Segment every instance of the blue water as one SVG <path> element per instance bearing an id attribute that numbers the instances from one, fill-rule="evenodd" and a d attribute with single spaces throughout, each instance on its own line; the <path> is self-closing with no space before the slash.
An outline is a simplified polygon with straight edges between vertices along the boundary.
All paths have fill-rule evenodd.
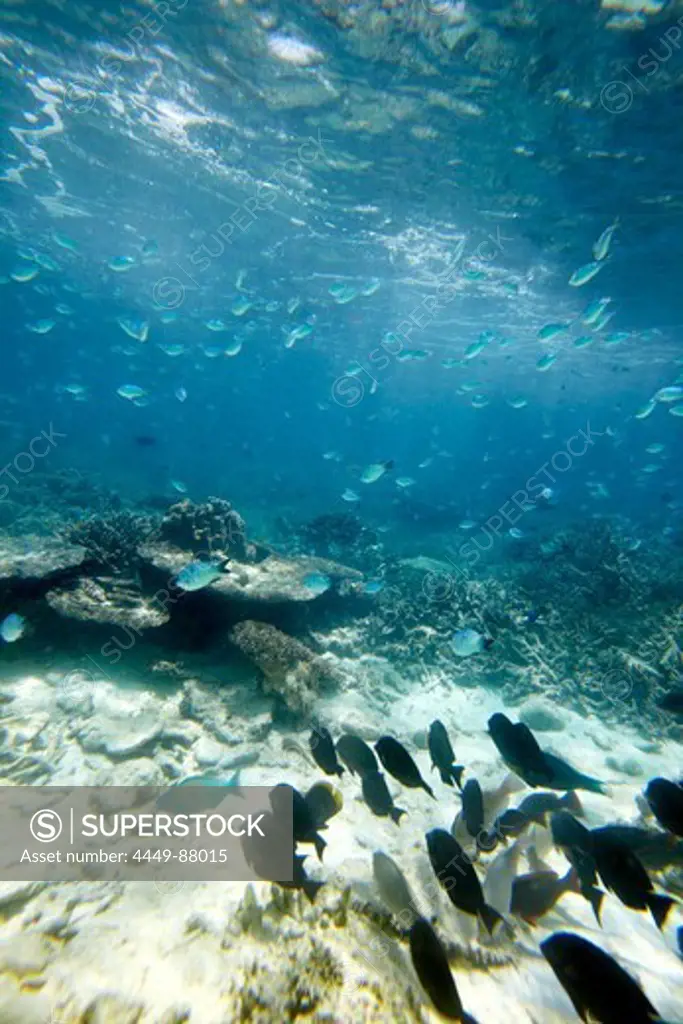
<path id="1" fill-rule="evenodd" d="M 248 537 L 283 555 L 326 554 L 353 567 L 358 605 L 349 610 L 337 568 L 306 565 L 301 582 L 315 611 L 276 621 L 319 650 L 339 608 L 359 631 L 329 644 L 341 657 L 380 654 L 391 668 L 443 671 L 440 684 L 481 684 L 487 699 L 543 684 L 558 705 L 593 715 L 596 705 L 638 730 L 643 707 L 662 735 L 681 739 L 655 702 L 682 679 L 679 563 L 682 547 L 683 374 L 681 264 L 682 53 L 671 41 L 683 18 L 680 2 L 602 7 L 592 0 L 503 4 L 494 0 L 240 4 L 203 0 L 90 4 L 19 3 L 0 9 L 0 539 L 18 535 L 28 560 L 40 535 L 61 538 L 68 526 L 122 509 L 158 516 L 173 502 L 225 498 L 245 517 Z M 90 634 L 54 628 L 38 591 L 22 583 L 1 596 L 0 618 L 22 612 L 29 628 L 0 652 L 9 666 L 37 648 L 41 671 L 54 650 L 82 661 Z M 122 665 L 199 652 L 230 661 L 208 583 L 183 603 L 152 654 L 140 643 Z M 361 543 L 315 545 L 305 528 L 315 517 L 348 515 L 370 530 Z M 208 766 L 210 755 L 174 774 L 192 784 L 230 785 L 237 779 Z M 481 643 L 456 663 L 451 640 L 456 630 L 474 630 Z M 401 738 L 410 742 L 430 725 L 409 706 Z M 608 298 L 609 323 L 585 324 L 587 306 Z M 311 722 L 295 713 L 283 720 L 301 746 Z M 596 274 L 577 288 L 569 278 L 596 259 Z M 279 781 L 287 761 L 270 762 L 268 783 Z M 92 647 L 101 666 L 108 625 Z M 331 728 L 337 740 L 345 718 L 337 706 Z M 362 476 L 373 464 L 387 464 L 370 484 Z M 612 240 L 596 253 L 597 240 L 612 226 Z"/>
<path id="2" fill-rule="evenodd" d="M 6 26 L 3 75 L 4 171 L 0 192 L 4 224 L 0 272 L 7 276 L 34 251 L 56 262 L 29 283 L 3 283 L 3 454 L 7 462 L 50 423 L 63 437 L 48 458 L 50 470 L 71 467 L 130 499 L 176 494 L 170 480 L 184 483 L 191 498 L 224 493 L 266 535 L 276 514 L 306 516 L 330 509 L 369 461 L 394 459 L 397 475 L 416 478 L 407 494 L 388 477 L 362 493 L 362 516 L 404 530 L 415 504 L 447 506 L 456 518 L 484 519 L 586 422 L 603 435 L 558 486 L 567 516 L 635 510 L 662 528 L 668 519 L 661 494 L 679 501 L 680 423 L 660 405 L 648 421 L 633 420 L 634 411 L 678 373 L 677 207 L 680 190 L 669 148 L 678 129 L 666 87 L 676 54 L 654 80 L 667 102 L 635 86 L 631 108 L 611 115 L 600 101 L 600 75 L 620 60 L 629 66 L 668 22 L 663 15 L 634 32 L 610 31 L 607 17 L 582 4 L 576 19 L 595 33 L 576 53 L 563 35 L 574 19 L 540 7 L 525 41 L 506 39 L 497 5 L 466 4 L 467 22 L 495 33 L 504 67 L 472 82 L 438 35 L 459 17 L 422 8 L 416 39 L 404 29 L 404 52 L 368 30 L 365 7 L 356 14 L 374 59 L 361 59 L 358 40 L 295 4 L 283 11 L 269 33 L 248 10 L 222 14 L 210 4 L 178 4 L 154 35 L 136 22 L 136 5 L 83 16 L 51 13 L 41 31 L 22 12 Z M 577 322 L 563 339 L 543 346 L 535 336 L 544 322 L 574 320 L 590 299 L 612 298 L 613 319 L 588 349 L 574 350 L 572 340 L 590 331 Z M 568 288 L 570 272 L 591 259 L 591 244 L 619 217 L 605 269 L 583 288 Z M 305 67 L 265 53 L 269 40 L 285 34 L 320 51 Z M 362 287 L 377 278 L 380 290 L 340 306 L 328 292 L 331 285 Z M 446 370 L 485 329 L 496 336 L 477 357 Z M 116 322 L 122 315 L 149 323 L 146 344 L 130 338 Z M 421 40 L 439 73 L 433 80 L 408 60 Z M 138 408 L 115 393 L 125 383 L 144 388 L 150 404 Z M 534 81 L 519 81 L 513 67 L 526 51 L 534 53 Z M 423 304 L 448 277 L 448 301 L 431 317 Z M 598 503 L 586 498 L 586 480 L 605 481 L 611 495 Z M 206 346 L 234 344 L 243 341 L 238 355 L 207 358 Z M 310 323 L 313 333 L 285 349 L 286 331 Z M 25 327 L 47 317 L 58 322 L 45 336 Z M 558 356 L 545 374 L 534 366 L 547 349 Z M 132 268 L 116 274 L 106 264 L 120 257 L 132 258 Z M 401 361 L 395 356 L 413 348 L 429 354 L 421 361 Z M 616 329 L 630 334 L 613 349 L 602 338 Z M 241 317 L 229 311 L 240 295 L 253 304 Z M 643 453 L 655 440 L 667 445 L 661 459 Z M 77 43 L 66 53 L 58 33 L 74 32 Z M 86 388 L 82 402 L 63 390 L 73 384 Z M 175 358 L 158 347 L 177 343 L 186 349 Z M 214 317 L 228 325 L 220 334 L 204 327 Z M 75 252 L 56 243 L 55 232 L 73 240 Z M 390 15 L 399 37 L 406 11 Z M 519 395 L 529 402 L 520 410 L 505 403 Z M 656 474 L 641 473 L 651 461 L 663 465 Z M 482 394 L 487 407 L 472 408 L 472 396 Z M 326 450 L 340 453 L 340 462 L 321 459 Z M 54 313 L 61 302 L 74 312 Z"/>

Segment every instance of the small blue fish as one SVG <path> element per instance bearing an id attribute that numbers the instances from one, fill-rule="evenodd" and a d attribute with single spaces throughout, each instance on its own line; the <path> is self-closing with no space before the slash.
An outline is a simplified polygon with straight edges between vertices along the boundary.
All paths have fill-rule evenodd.
<path id="1" fill-rule="evenodd" d="M 670 385 L 672 386 L 663 387 L 658 390 L 653 397 L 656 402 L 675 402 L 683 399 L 683 386 L 679 385 Z"/>
<path id="2" fill-rule="evenodd" d="M 564 323 L 559 323 L 555 322 L 544 325 L 539 331 L 537 336 L 539 341 L 546 342 L 551 340 L 568 330 L 570 324 Z"/>
<path id="3" fill-rule="evenodd" d="M 465 628 L 455 632 L 451 641 L 451 646 L 455 654 L 459 657 L 466 658 L 486 650 L 493 644 L 493 639 L 485 636 L 470 628 Z"/>
<path id="4" fill-rule="evenodd" d="M 331 579 L 325 574 L 315 572 L 307 575 L 303 580 L 303 584 L 306 589 L 312 592 L 316 596 L 326 592 L 332 585 Z"/>
<path id="5" fill-rule="evenodd" d="M 146 342 L 149 334 L 149 323 L 139 318 L 118 317 L 117 322 L 123 331 L 129 336 L 142 343 Z"/>
<path id="6" fill-rule="evenodd" d="M 26 324 L 27 329 L 37 334 L 43 335 L 49 333 L 57 323 L 54 319 L 42 319 L 35 322 Z"/>
<path id="7" fill-rule="evenodd" d="M 16 613 L 11 613 L 4 619 L 0 625 L 0 636 L 5 643 L 12 643 L 18 641 L 24 634 L 26 630 L 26 620 L 20 615 Z"/>
<path id="8" fill-rule="evenodd" d="M 223 563 L 213 560 L 208 561 L 195 561 L 188 564 L 175 577 L 175 585 L 185 591 L 190 592 L 197 591 L 210 585 L 223 575 Z"/>
<path id="9" fill-rule="evenodd" d="M 136 262 L 134 258 L 129 256 L 121 256 L 113 257 L 108 261 L 107 266 L 113 271 L 119 273 L 129 271 L 134 266 Z"/>
<path id="10" fill-rule="evenodd" d="M 224 351 L 224 355 L 228 357 L 233 357 L 239 354 L 242 348 L 242 340 L 236 338 L 225 347 Z"/>
<path id="11" fill-rule="evenodd" d="M 117 394 L 123 398 L 131 401 L 142 398 L 147 394 L 143 389 L 136 385 L 123 385 L 117 389 Z"/>
<path id="12" fill-rule="evenodd" d="M 573 273 L 569 279 L 569 284 L 574 287 L 579 287 L 586 283 L 596 276 L 598 272 L 602 269 L 603 263 L 599 261 L 595 261 L 587 264 L 579 268 Z"/>
<path id="13" fill-rule="evenodd" d="M 379 593 L 383 590 L 385 585 L 382 580 L 370 580 L 364 584 L 363 590 L 366 594 L 373 595 Z"/>

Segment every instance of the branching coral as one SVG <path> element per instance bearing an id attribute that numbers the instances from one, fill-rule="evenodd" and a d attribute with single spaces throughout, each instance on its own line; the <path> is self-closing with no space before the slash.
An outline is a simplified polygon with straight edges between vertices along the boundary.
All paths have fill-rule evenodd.
<path id="1" fill-rule="evenodd" d="M 154 521 L 149 517 L 135 514 L 129 511 L 120 511 L 107 514 L 94 515 L 69 526 L 64 532 L 64 539 L 71 543 L 84 547 L 97 564 L 117 573 L 131 570 L 139 564 L 138 546 L 150 535 L 154 527 Z"/>

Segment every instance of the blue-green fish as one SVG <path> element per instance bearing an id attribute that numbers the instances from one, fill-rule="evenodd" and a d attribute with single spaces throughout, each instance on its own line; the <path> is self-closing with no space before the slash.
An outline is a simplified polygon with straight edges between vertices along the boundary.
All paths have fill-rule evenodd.
<path id="1" fill-rule="evenodd" d="M 304 577 L 303 582 L 304 587 L 316 596 L 324 593 L 330 589 L 332 584 L 330 577 L 322 573 L 314 572 Z"/>
<path id="2" fill-rule="evenodd" d="M 401 353 L 396 357 L 398 362 L 418 361 L 422 361 L 428 358 L 429 354 L 428 351 L 416 349 L 408 349 Z"/>
<path id="3" fill-rule="evenodd" d="M 56 324 L 56 321 L 52 319 L 42 319 L 40 320 L 26 325 L 27 329 L 37 334 L 42 335 L 49 333 Z"/>
<path id="4" fill-rule="evenodd" d="M 556 360 L 556 354 L 548 353 L 539 359 L 536 365 L 537 370 L 543 372 L 549 369 Z"/>
<path id="5" fill-rule="evenodd" d="M 16 613 L 12 613 L 7 615 L 0 625 L 0 637 L 6 643 L 12 643 L 18 641 L 24 634 L 26 630 L 26 621 L 23 616 Z"/>
<path id="6" fill-rule="evenodd" d="M 117 389 L 117 394 L 121 397 L 132 401 L 144 397 L 146 394 L 145 390 L 136 385 L 123 385 Z"/>
<path id="7" fill-rule="evenodd" d="M 477 356 L 486 346 L 488 342 L 480 340 L 472 343 L 465 349 L 464 355 L 464 359 L 469 360 Z"/>
<path id="8" fill-rule="evenodd" d="M 334 301 L 338 304 L 346 304 L 352 301 L 358 294 L 358 290 L 352 286 L 340 285 L 342 286 L 334 286 L 328 290 L 333 295 Z"/>
<path id="9" fill-rule="evenodd" d="M 361 482 L 368 484 L 374 483 L 382 477 L 385 473 L 393 468 L 394 464 L 393 460 L 381 463 L 371 464 L 364 469 L 360 478 Z"/>
<path id="10" fill-rule="evenodd" d="M 383 590 L 385 585 L 382 580 L 371 580 L 364 583 L 363 589 L 366 594 L 373 595 L 379 593 Z"/>
<path id="11" fill-rule="evenodd" d="M 16 282 L 21 283 L 27 283 L 34 279 L 39 274 L 39 268 L 35 266 L 28 265 L 18 267 L 10 273 L 10 277 Z"/>
<path id="12" fill-rule="evenodd" d="M 611 300 L 610 298 L 607 297 L 595 300 L 587 305 L 582 315 L 582 323 L 587 326 L 592 326 L 598 321 L 605 311 Z"/>
<path id="13" fill-rule="evenodd" d="M 674 402 L 683 399 L 683 385 L 671 385 L 658 390 L 653 397 L 656 402 Z"/>
<path id="14" fill-rule="evenodd" d="M 612 332 L 606 335 L 604 339 L 605 345 L 613 346 L 621 343 L 630 337 L 630 333 L 625 331 L 619 332 Z"/>
<path id="15" fill-rule="evenodd" d="M 564 323 L 550 323 L 543 326 L 539 331 L 537 336 L 539 340 L 544 342 L 549 341 L 568 330 L 570 324 Z"/>
<path id="16" fill-rule="evenodd" d="M 596 261 L 582 266 L 573 272 L 569 279 L 569 284 L 574 287 L 580 287 L 596 276 L 603 266 L 602 262 Z"/>
<path id="17" fill-rule="evenodd" d="M 579 349 L 586 347 L 591 344 L 595 341 L 595 337 L 588 335 L 590 336 L 582 336 L 574 340 L 574 346 Z"/>
<path id="18" fill-rule="evenodd" d="M 603 330 L 615 315 L 616 310 L 605 310 L 600 316 L 592 325 L 595 332 L 599 332 Z"/>
<path id="19" fill-rule="evenodd" d="M 51 271 L 58 271 L 61 269 L 58 263 L 48 255 L 39 253 L 35 253 L 33 257 L 36 263 L 40 265 L 44 269 Z"/>
<path id="20" fill-rule="evenodd" d="M 119 273 L 128 271 L 135 265 L 136 261 L 133 257 L 127 256 L 119 256 L 117 257 L 112 257 L 107 264 L 108 268 L 115 272 Z"/>
<path id="21" fill-rule="evenodd" d="M 650 416 L 656 407 L 657 403 L 654 399 L 651 399 L 637 410 L 633 416 L 637 419 L 642 420 Z"/>
<path id="22" fill-rule="evenodd" d="M 149 329 L 149 323 L 145 320 L 134 318 L 118 317 L 117 322 L 124 332 L 136 340 L 143 343 L 147 341 Z"/>
<path id="23" fill-rule="evenodd" d="M 193 561 L 180 570 L 175 579 L 176 586 L 185 591 L 191 592 L 200 590 L 210 585 L 223 575 L 225 571 L 225 563 L 214 559 L 207 561 Z"/>
<path id="24" fill-rule="evenodd" d="M 491 647 L 493 643 L 493 639 L 477 632 L 469 627 L 456 631 L 451 640 L 451 646 L 454 652 L 458 657 L 465 658 L 484 651 Z"/>
<path id="25" fill-rule="evenodd" d="M 74 253 L 80 252 L 78 243 L 72 239 L 62 234 L 55 232 L 53 235 L 53 239 L 57 245 Z"/>
<path id="26" fill-rule="evenodd" d="M 373 277 L 361 290 L 361 295 L 368 297 L 373 295 L 380 289 L 381 283 L 379 279 Z"/>
<path id="27" fill-rule="evenodd" d="M 242 316 L 252 308 L 253 303 L 244 297 L 238 297 L 233 303 L 231 307 L 231 312 L 236 316 Z"/>
<path id="28" fill-rule="evenodd" d="M 602 261 L 607 257 L 613 236 L 618 226 L 619 222 L 618 217 L 614 223 L 605 229 L 593 245 L 592 249 L 592 253 L 596 261 Z"/>

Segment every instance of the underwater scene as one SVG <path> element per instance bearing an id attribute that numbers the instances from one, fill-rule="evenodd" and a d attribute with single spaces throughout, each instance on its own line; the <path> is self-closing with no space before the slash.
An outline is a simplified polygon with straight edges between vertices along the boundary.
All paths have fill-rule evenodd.
<path id="1" fill-rule="evenodd" d="M 683 44 L 683 0 L 0 0 L 0 1024 L 424 1024 L 447 1020 L 478 1024 L 683 1024 Z M 215 867 L 212 875 L 111 873 L 92 862 L 78 879 L 38 873 L 5 855 L 15 830 L 5 810 L 47 790 L 94 793 L 116 810 L 115 792 L 167 791 L 188 810 L 267 791 L 269 824 L 286 808 L 290 827 L 268 833 L 288 872 L 269 875 L 259 840 L 242 842 L 249 877 Z"/>

